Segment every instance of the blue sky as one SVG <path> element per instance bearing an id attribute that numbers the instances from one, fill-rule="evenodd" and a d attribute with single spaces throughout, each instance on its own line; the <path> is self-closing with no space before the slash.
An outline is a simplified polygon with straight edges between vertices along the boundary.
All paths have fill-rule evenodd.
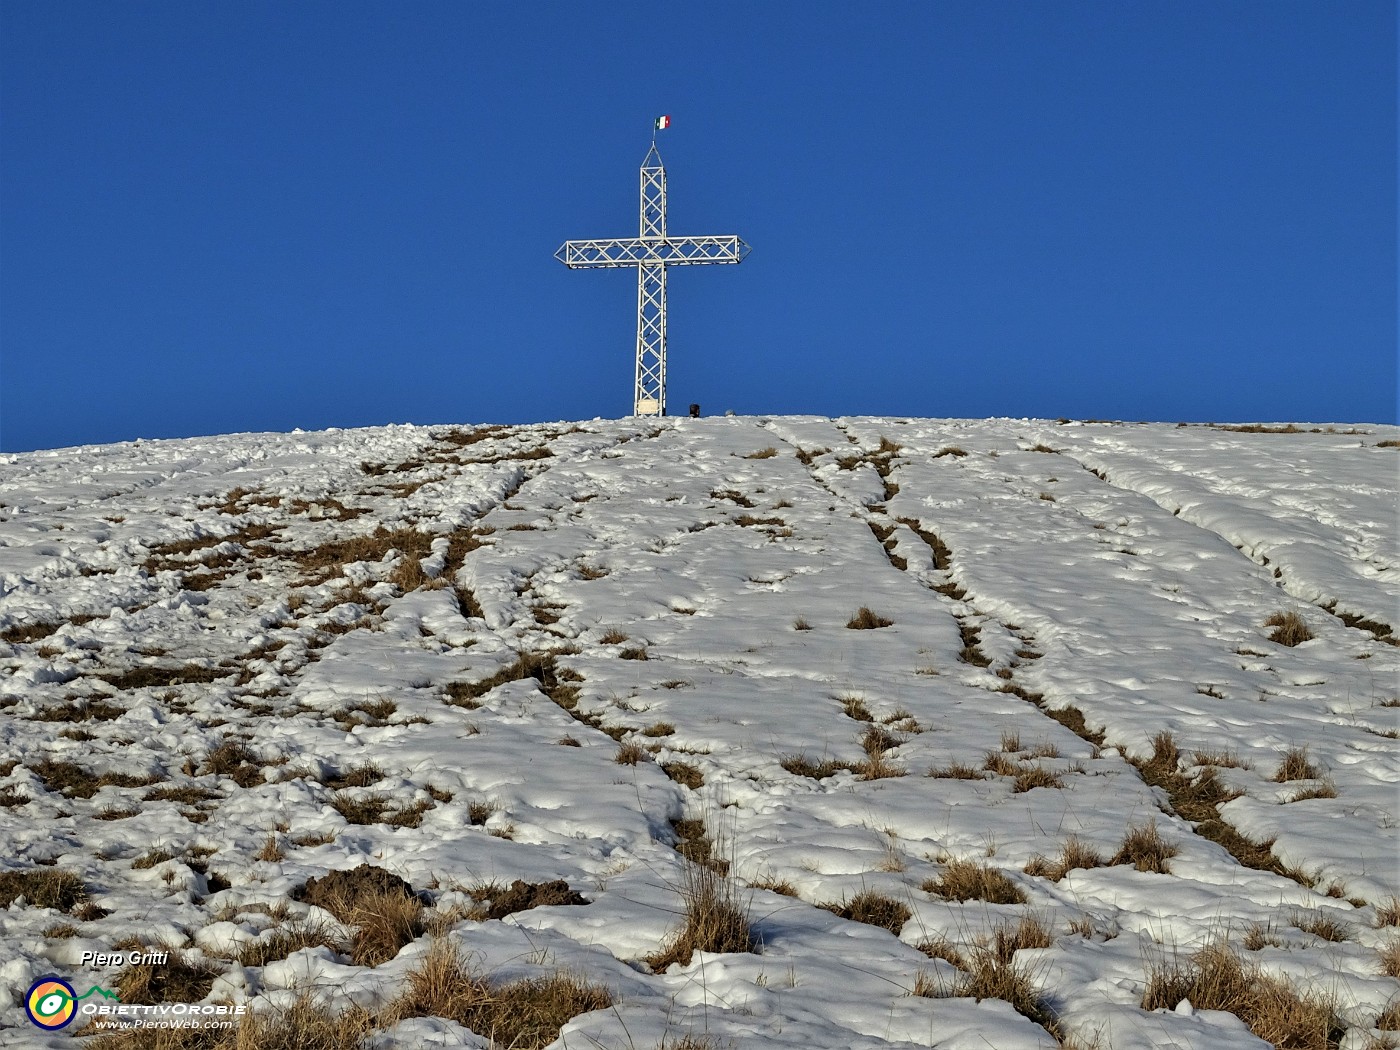
<path id="1" fill-rule="evenodd" d="M 739 233 L 755 250 L 742 266 L 672 271 L 670 286 L 670 408 L 723 412 L 1222 420 L 1394 421 L 1396 417 L 1396 14 L 1392 2 L 826 2 L 666 3 L 64 2 L 0 2 L 0 448 L 9 451 L 136 438 L 405 422 L 515 422 L 625 415 L 630 409 L 636 294 L 632 271 L 568 271 L 551 257 L 563 239 L 635 234 L 637 174 L 656 114 L 674 117 L 658 141 L 669 173 L 671 233 Z"/>

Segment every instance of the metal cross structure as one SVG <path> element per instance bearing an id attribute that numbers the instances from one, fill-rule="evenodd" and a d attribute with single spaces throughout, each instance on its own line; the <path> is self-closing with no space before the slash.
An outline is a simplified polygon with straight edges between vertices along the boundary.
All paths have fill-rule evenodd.
<path id="1" fill-rule="evenodd" d="M 751 248 L 736 235 L 669 237 L 666 228 L 667 200 L 666 173 L 654 141 L 640 169 L 640 232 L 637 238 L 566 241 L 554 255 L 569 268 L 607 268 L 636 267 L 638 274 L 638 313 L 633 415 L 640 416 L 665 416 L 666 389 L 667 269 L 672 266 L 740 263 Z"/>

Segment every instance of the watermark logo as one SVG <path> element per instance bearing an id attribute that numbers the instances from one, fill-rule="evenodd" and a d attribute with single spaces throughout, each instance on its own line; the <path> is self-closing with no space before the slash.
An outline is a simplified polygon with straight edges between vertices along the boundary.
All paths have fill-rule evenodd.
<path id="1" fill-rule="evenodd" d="M 76 993 L 71 984 L 55 976 L 49 975 L 40 978 L 31 985 L 25 1000 L 26 1012 L 30 1021 L 41 1028 L 53 1030 L 64 1028 L 73 1020 L 76 1010 Z"/>
<path id="2" fill-rule="evenodd" d="M 118 999 L 118 994 L 93 985 L 80 997 L 70 983 L 54 975 L 46 975 L 36 980 L 29 988 L 25 1001 L 26 1014 L 31 1022 L 37 1026 L 49 1030 L 65 1028 L 74 1018 L 77 1012 L 77 1003 L 95 994 L 104 999 Z"/>

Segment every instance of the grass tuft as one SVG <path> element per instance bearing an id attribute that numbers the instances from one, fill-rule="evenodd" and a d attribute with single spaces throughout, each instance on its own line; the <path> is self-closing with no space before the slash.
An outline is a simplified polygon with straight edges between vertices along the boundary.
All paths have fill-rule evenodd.
<path id="1" fill-rule="evenodd" d="M 7 908 L 17 899 L 23 897 L 30 907 L 47 908 L 67 911 L 86 898 L 87 892 L 84 884 L 80 878 L 72 873 L 51 868 L 43 867 L 24 871 L 12 871 L 0 873 L 0 908 Z"/>
<path id="2" fill-rule="evenodd" d="M 893 621 L 878 615 L 868 608 L 863 606 L 855 613 L 845 626 L 850 629 L 862 630 L 877 629 L 892 625 Z"/>
<path id="3" fill-rule="evenodd" d="M 1265 626 L 1274 628 L 1269 637 L 1270 641 L 1289 647 L 1296 646 L 1315 637 L 1303 619 L 1295 612 L 1273 614 L 1265 622 Z"/>
<path id="4" fill-rule="evenodd" d="M 1178 854 L 1178 849 L 1161 838 L 1154 818 L 1147 826 L 1132 826 L 1113 858 L 1109 861 L 1110 865 L 1132 863 L 1138 871 L 1170 874 L 1166 861 Z"/>
<path id="5" fill-rule="evenodd" d="M 966 901 L 975 899 L 998 904 L 1011 904 L 1024 903 L 1026 899 L 1024 892 L 1001 871 L 964 859 L 956 859 L 949 862 L 937 879 L 926 880 L 921 887 L 924 891 L 948 900 Z"/>
<path id="6" fill-rule="evenodd" d="M 446 937 L 435 940 L 419 963 L 407 973 L 408 990 L 389 1007 L 385 1020 L 394 1022 L 415 1017 L 445 1017 L 489 1039 L 493 1045 L 510 1050 L 536 1050 L 557 1041 L 560 1028 L 576 1015 L 609 1007 L 613 1000 L 607 989 L 567 970 L 493 986 L 482 976 L 473 972 L 457 947 Z"/>
<path id="7" fill-rule="evenodd" d="M 1320 774 L 1318 768 L 1309 761 L 1306 745 L 1287 749 L 1279 766 L 1272 778 L 1273 782 L 1282 783 L 1297 780 L 1317 779 Z"/>
<path id="8" fill-rule="evenodd" d="M 1265 974 L 1243 961 L 1230 946 L 1217 942 L 1200 949 L 1186 961 L 1161 962 L 1149 966 L 1147 987 L 1140 1006 L 1145 1010 L 1173 1009 L 1185 998 L 1198 1010 L 1222 1010 L 1235 1014 L 1260 1038 L 1275 1046 L 1313 1050 L 1337 1046 L 1347 1027 L 1338 1016 L 1334 999 L 1314 994 L 1301 995 L 1283 979 Z"/>
<path id="9" fill-rule="evenodd" d="M 864 923 L 886 929 L 897 937 L 912 914 L 908 907 L 895 899 L 867 890 L 844 902 L 831 902 L 819 906 L 847 920 Z"/>
<path id="10" fill-rule="evenodd" d="M 408 883 L 382 868 L 363 863 L 355 869 L 330 872 L 325 877 L 311 879 L 292 895 L 296 899 L 323 908 L 343 924 L 356 928 L 350 955 L 354 965 L 375 966 L 393 959 L 403 947 L 423 933 L 423 905 Z"/>
<path id="11" fill-rule="evenodd" d="M 739 891 L 733 882 L 709 867 L 694 863 L 686 865 L 681 892 L 685 909 L 684 923 L 664 948 L 646 959 L 654 971 L 661 972 L 674 963 L 688 965 L 695 950 L 713 953 L 757 953 L 760 942 L 749 921 L 747 904 L 741 900 Z"/>

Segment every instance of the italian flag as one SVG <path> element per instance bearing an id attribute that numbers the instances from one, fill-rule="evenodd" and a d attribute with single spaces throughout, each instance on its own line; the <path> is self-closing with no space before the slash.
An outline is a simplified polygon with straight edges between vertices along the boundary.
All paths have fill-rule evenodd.
<path id="1" fill-rule="evenodd" d="M 664 115 L 656 118 L 654 122 L 654 129 L 657 130 L 667 129 L 671 124 L 671 117 L 668 115 Z"/>

